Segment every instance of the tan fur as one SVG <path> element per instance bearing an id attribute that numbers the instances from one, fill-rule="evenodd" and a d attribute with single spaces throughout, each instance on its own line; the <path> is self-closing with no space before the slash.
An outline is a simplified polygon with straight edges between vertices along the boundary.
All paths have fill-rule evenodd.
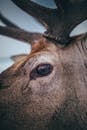
<path id="1" fill-rule="evenodd" d="M 40 40 L 35 42 L 31 52 L 27 57 L 27 58 L 22 59 L 22 61 L 18 62 L 11 67 L 0 75 L 0 83 L 1 87 L 0 94 L 0 119 L 3 125 L 1 125 L 4 129 L 8 128 L 8 130 L 12 129 L 15 130 L 70 130 L 86 130 L 87 128 L 87 39 L 84 37 L 80 38 L 82 39 L 78 39 L 68 46 L 64 48 L 60 48 L 56 45 L 44 39 L 44 38 Z M 34 68 L 41 63 L 49 63 L 53 66 L 53 70 L 51 74 L 47 76 L 41 77 L 39 77 L 35 79 L 31 79 L 30 76 L 31 73 Z"/>

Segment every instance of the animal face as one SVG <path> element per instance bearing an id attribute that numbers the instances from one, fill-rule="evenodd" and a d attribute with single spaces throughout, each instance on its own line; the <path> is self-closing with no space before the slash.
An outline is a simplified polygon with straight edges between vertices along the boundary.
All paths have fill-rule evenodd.
<path id="1" fill-rule="evenodd" d="M 36 42 L 32 50 L 30 55 L 26 57 L 24 57 L 10 68 L 1 74 L 0 79 L 0 88 L 1 86 L 0 95 L 0 116 L 1 128 L 4 129 L 8 128 L 8 130 L 12 129 L 16 130 L 20 129 L 27 130 L 25 129 L 33 130 L 37 130 L 39 129 L 44 130 L 48 130 L 55 129 L 53 130 L 61 129 L 65 130 L 69 128 L 70 126 L 71 130 L 72 130 L 77 128 L 82 129 L 82 127 L 87 128 L 85 127 L 87 126 L 80 124 L 84 122 L 84 124 L 87 122 L 86 117 L 86 108 L 87 108 L 86 104 L 87 94 L 86 95 L 87 90 L 85 82 L 84 84 L 85 73 L 87 73 L 82 71 L 85 69 L 84 61 L 84 58 L 82 62 L 80 62 L 82 54 L 80 54 L 79 49 L 76 52 L 75 50 L 77 50 L 77 46 L 80 46 L 80 43 L 78 42 L 67 47 L 67 49 L 60 49 L 57 45 L 50 43 L 52 42 L 45 43 L 48 41 L 44 40 L 39 40 L 41 41 Z M 74 57 L 73 51 L 73 49 L 75 53 Z M 76 122 L 77 118 L 79 120 Z M 83 70 L 82 68 L 83 65 Z"/>
<path id="2" fill-rule="evenodd" d="M 76 37 L 71 38 L 69 35 L 73 28 L 80 23 L 86 19 L 87 19 L 87 0 L 79 0 L 78 2 L 69 0 L 65 1 L 66 0 L 60 0 L 62 1 L 56 0 L 54 1 L 57 7 L 56 9 L 50 9 L 42 6 L 30 0 L 12 0 L 16 5 L 29 14 L 30 14 L 40 21 L 46 28 L 46 32 L 43 33 L 45 34 L 27 32 L 11 22 L 0 14 L 0 18 L 6 26 L 0 26 L 0 34 L 14 38 L 23 41 L 30 42 L 32 46 L 32 50 L 30 54 L 21 58 L 11 67 L 5 71 L 0 74 L 0 129 L 3 130 L 87 130 L 87 34 Z M 61 43 L 62 48 L 57 45 Z"/>

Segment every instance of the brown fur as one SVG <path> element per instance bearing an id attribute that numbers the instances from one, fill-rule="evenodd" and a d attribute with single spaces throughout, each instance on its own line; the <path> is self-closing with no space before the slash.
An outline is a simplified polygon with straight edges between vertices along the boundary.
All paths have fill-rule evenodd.
<path id="1" fill-rule="evenodd" d="M 79 39 L 68 46 L 64 48 L 60 48 L 56 45 L 44 39 L 42 39 L 39 41 L 35 42 L 35 43 L 30 54 L 26 57 L 21 59 L 11 67 L 5 71 L 0 75 L 0 88 L 1 86 L 0 94 L 0 129 L 3 130 L 86 130 L 87 128 L 87 43 L 86 38 L 81 37 L 83 38 Z M 33 69 L 39 64 L 44 63 L 49 63 L 53 66 L 53 70 L 51 74 L 47 76 L 41 77 L 39 77 L 35 79 L 30 79 L 30 75 Z M 46 57 L 46 61 L 43 60 L 44 57 Z"/>

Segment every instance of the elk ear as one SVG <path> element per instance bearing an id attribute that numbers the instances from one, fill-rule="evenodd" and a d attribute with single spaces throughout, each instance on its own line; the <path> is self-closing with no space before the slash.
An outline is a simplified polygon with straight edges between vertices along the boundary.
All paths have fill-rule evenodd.
<path id="1" fill-rule="evenodd" d="M 16 62 L 22 59 L 23 59 L 29 55 L 25 54 L 19 54 L 21 55 L 16 55 L 9 57 L 15 62 Z"/>

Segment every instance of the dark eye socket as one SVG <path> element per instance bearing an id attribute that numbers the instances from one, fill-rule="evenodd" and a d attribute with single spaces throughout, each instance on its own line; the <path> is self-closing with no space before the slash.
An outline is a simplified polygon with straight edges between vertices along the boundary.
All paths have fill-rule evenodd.
<path id="1" fill-rule="evenodd" d="M 36 79 L 36 77 L 41 77 L 49 75 L 52 71 L 53 70 L 53 66 L 51 64 L 45 63 L 46 64 L 42 64 L 38 65 L 34 70 L 33 69 L 30 75 L 31 79 Z"/>

